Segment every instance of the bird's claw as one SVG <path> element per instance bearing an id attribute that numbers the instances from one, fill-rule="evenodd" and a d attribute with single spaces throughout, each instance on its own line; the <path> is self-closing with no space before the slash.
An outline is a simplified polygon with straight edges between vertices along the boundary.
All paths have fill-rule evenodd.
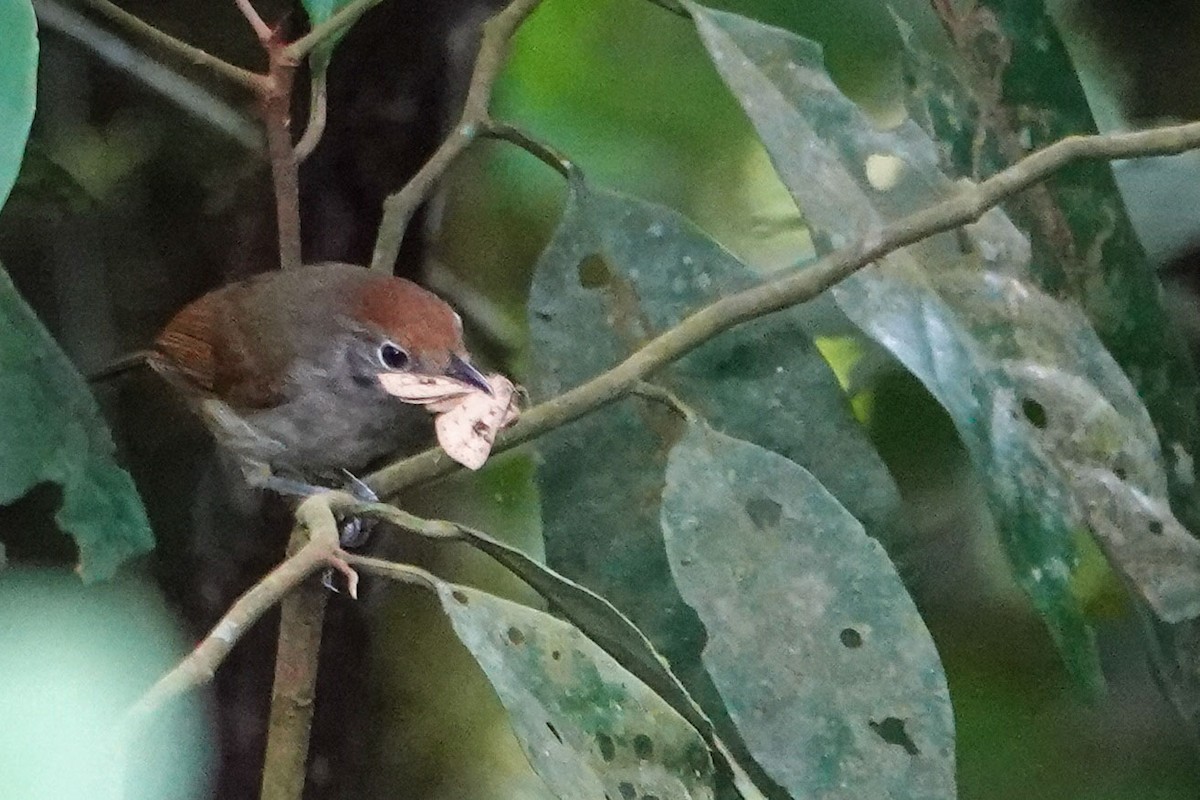
<path id="1" fill-rule="evenodd" d="M 358 574 L 345 559 L 342 552 L 338 550 L 328 558 L 329 566 L 322 572 L 322 584 L 329 590 L 336 593 L 341 593 L 333 581 L 334 571 L 340 572 L 346 578 L 346 592 L 353 599 L 358 600 L 358 590 L 359 578 Z"/>
<path id="2" fill-rule="evenodd" d="M 365 520 L 359 517 L 350 517 L 342 520 L 340 527 L 340 544 L 345 548 L 355 548 L 365 544 L 375 526 L 375 520 Z M 347 470 L 342 470 L 347 479 L 346 490 L 358 500 L 367 503 L 379 503 L 378 495 L 364 482 Z"/>

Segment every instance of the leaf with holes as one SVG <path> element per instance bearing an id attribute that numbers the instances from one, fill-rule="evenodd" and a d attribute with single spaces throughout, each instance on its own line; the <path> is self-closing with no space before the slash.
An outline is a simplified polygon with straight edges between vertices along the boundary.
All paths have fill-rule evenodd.
<path id="1" fill-rule="evenodd" d="M 513 728 L 533 768 L 561 799 L 584 800 L 655 797 L 663 800 L 712 799 L 713 766 L 706 744 L 699 734 L 663 700 L 574 627 L 547 614 L 479 591 L 438 581 L 434 589 L 457 634 L 478 661 L 506 709 Z"/>
<path id="2" fill-rule="evenodd" d="M 4 205 L 19 171 L 35 107 L 38 52 L 37 25 L 32 4 L 26 0 L 9 0 L 0 4 L 0 31 L 4 31 L 4 43 L 0 50 L 0 208 Z"/>
<path id="3" fill-rule="evenodd" d="M 708 629 L 703 661 L 752 755 L 773 779 L 796 797 L 849 800 L 866 797 L 931 800 L 955 797 L 953 719 L 946 682 L 933 641 L 883 549 L 808 471 L 773 452 L 694 424 L 670 453 L 661 519 L 671 570 L 683 596 Z"/>
<path id="4" fill-rule="evenodd" d="M 587 185 L 575 175 L 560 226 L 538 263 L 529 301 L 533 354 L 532 392 L 539 398 L 551 397 L 613 366 L 652 334 L 673 326 L 698 307 L 755 283 L 756 278 L 743 264 L 678 214 L 665 208 Z M 655 403 L 630 397 L 540 439 L 544 462 L 539 471 L 549 564 L 605 596 L 633 620 L 665 655 L 683 682 L 710 713 L 719 713 L 719 704 L 698 661 L 704 631 L 674 590 L 662 546 L 658 517 L 666 455 L 680 432 L 678 415 Z M 902 542 L 907 534 L 895 485 L 855 419 L 836 378 L 804 330 L 805 310 L 797 309 L 749 323 L 709 343 L 655 376 L 716 425 L 777 451 L 807 466 L 882 542 Z"/>
<path id="5" fill-rule="evenodd" d="M 62 501 L 55 518 L 60 528 L 74 538 L 79 550 L 79 571 L 86 580 L 108 578 L 124 560 L 153 548 L 154 539 L 131 477 L 113 462 L 114 445 L 86 384 L 13 286 L 6 272 L 0 267 L 0 505 L 14 501 L 39 483 L 52 482 L 62 486 Z"/>
<path id="6" fill-rule="evenodd" d="M 1200 596 L 1198 545 L 1187 539 L 1161 503 L 1167 483 L 1153 427 L 1135 391 L 1081 314 L 1046 296 L 1021 277 L 1028 270 L 1029 246 L 1003 215 L 993 210 L 978 224 L 927 239 L 888 257 L 882 266 L 864 270 L 833 289 L 836 301 L 851 319 L 904 363 L 949 411 L 985 483 L 1015 575 L 1045 619 L 1076 681 L 1094 689 L 1102 685 L 1092 634 L 1071 584 L 1081 557 L 1077 536 L 1090 527 L 1130 585 L 1165 621 L 1193 616 Z M 877 131 L 866 116 L 836 89 L 823 69 L 819 47 L 784 31 L 689 4 L 713 61 L 758 130 L 789 191 L 800 204 L 825 250 L 959 191 L 939 169 L 935 144 L 911 121 L 888 131 Z M 1164 578 L 1133 564 L 1160 563 L 1165 548 L 1180 566 Z M 1143 523 L 1122 535 L 1119 520 L 1140 519 Z M 1181 535 L 1153 536 L 1148 531 L 1159 525 Z M 1107 485 L 1094 479 L 1096 469 L 1114 477 Z"/>
<path id="7" fill-rule="evenodd" d="M 1133 383 L 1155 423 L 1168 465 L 1167 474 L 1173 507 L 1188 526 L 1200 531 L 1200 501 L 1193 466 L 1200 444 L 1197 379 L 1185 344 L 1165 307 L 1161 284 L 1132 226 L 1108 162 L 1098 159 L 1078 162 L 1004 204 L 1030 237 L 1034 256 L 1026 273 L 1048 293 L 1077 300 L 1101 339 Z M 890 7 L 901 30 L 908 103 L 914 117 L 937 137 L 946 160 L 962 174 L 985 179 L 1018 158 L 1068 136 L 1097 132 L 1089 104 L 1067 52 L 1043 4 L 982 1 L 965 10 L 927 4 L 898 4 Z M 948 18 L 942 23 L 952 29 L 958 57 L 975 63 L 957 64 L 942 51 L 930 52 L 931 37 L 916 37 L 913 26 L 925 25 L 936 12 Z M 987 74 L 983 82 L 966 77 Z"/>

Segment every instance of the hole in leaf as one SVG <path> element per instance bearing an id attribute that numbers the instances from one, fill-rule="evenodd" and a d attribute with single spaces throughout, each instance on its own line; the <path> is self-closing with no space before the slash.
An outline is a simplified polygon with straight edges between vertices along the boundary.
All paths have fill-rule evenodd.
<path id="1" fill-rule="evenodd" d="M 881 722 L 869 721 L 870 726 L 886 743 L 902 747 L 910 755 L 919 755 L 919 750 L 911 738 L 907 733 L 904 721 L 895 717 L 887 717 Z"/>
<path id="2" fill-rule="evenodd" d="M 628 782 L 622 782 L 618 784 L 618 789 L 623 800 L 635 800 L 636 796 L 636 790 L 632 784 Z"/>
<path id="3" fill-rule="evenodd" d="M 607 734 L 601 733 L 597 733 L 595 738 L 603 760 L 610 763 L 615 757 L 615 746 L 613 740 Z"/>
<path id="4" fill-rule="evenodd" d="M 603 288 L 612 282 L 612 273 L 604 258 L 599 254 L 593 254 L 583 259 L 578 268 L 578 274 L 582 288 L 595 289 Z"/>
<path id="5" fill-rule="evenodd" d="M 453 590 L 452 595 L 453 599 L 463 605 L 468 605 L 468 599 L 467 595 L 463 592 L 459 590 Z"/>
<path id="6" fill-rule="evenodd" d="M 844 646 L 848 648 L 853 649 L 860 647 L 863 643 L 863 639 L 860 633 L 853 628 L 847 627 L 842 630 L 839 635 L 839 639 Z"/>
<path id="7" fill-rule="evenodd" d="M 635 755 L 642 760 L 648 760 L 653 756 L 654 748 L 653 743 L 649 736 L 642 734 L 637 734 L 633 740 L 633 746 Z"/>
<path id="8" fill-rule="evenodd" d="M 1160 535 L 1163 533 L 1164 527 L 1162 522 L 1156 519 L 1151 519 L 1148 524 L 1149 532 L 1155 535 Z"/>
<path id="9" fill-rule="evenodd" d="M 1022 400 L 1021 407 L 1023 413 L 1027 420 L 1036 428 L 1041 429 L 1045 429 L 1048 420 L 1046 411 L 1043 405 L 1037 401 L 1031 398 L 1026 398 Z"/>
<path id="10" fill-rule="evenodd" d="M 507 632 L 507 636 L 510 642 L 514 645 L 520 645 L 524 643 L 525 639 L 523 632 L 514 626 L 511 626 Z"/>
<path id="11" fill-rule="evenodd" d="M 782 514 L 782 508 L 780 504 L 766 497 L 757 497 L 748 501 L 745 506 L 746 511 L 754 525 L 761 530 L 768 528 L 775 527 L 779 524 Z"/>
<path id="12" fill-rule="evenodd" d="M 547 721 L 546 726 L 550 732 L 560 744 L 563 743 L 563 739 L 555 727 L 551 722 Z"/>

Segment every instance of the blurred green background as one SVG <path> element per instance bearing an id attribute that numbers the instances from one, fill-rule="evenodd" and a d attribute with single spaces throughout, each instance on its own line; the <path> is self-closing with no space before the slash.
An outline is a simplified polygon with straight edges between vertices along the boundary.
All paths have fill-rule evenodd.
<path id="1" fill-rule="evenodd" d="M 1200 759 L 1148 674 L 1132 619 L 1103 567 L 1081 591 L 1098 621 L 1111 694 L 1089 705 L 1069 686 L 1044 630 L 1008 579 L 978 486 L 948 420 L 921 388 L 829 314 L 827 351 L 861 401 L 856 405 L 900 485 L 920 534 L 902 564 L 944 659 L 956 712 L 960 795 L 965 800 L 1187 800 L 1200 796 Z M 242 241 L 238 193 L 269 206 L 253 155 L 125 72 L 97 62 L 91 50 L 45 28 L 38 116 L 23 175 L 0 222 L 0 259 L 77 363 L 84 367 L 145 342 L 163 315 L 230 268 L 209 233 Z M 494 114 L 568 154 L 593 181 L 678 208 L 751 265 L 768 273 L 810 253 L 802 220 L 738 109 L 715 75 L 688 24 L 651 3 L 634 0 L 547 0 L 517 36 L 513 58 L 497 90 Z M 166 620 L 176 609 L 143 573 L 116 587 L 78 587 L 68 575 L 18 566 L 26 553 L 54 561 L 11 517 L 0 516 L 0 535 L 17 565 L 0 576 L 0 788 L 42 767 L 20 747 L 72 763 L 71 748 L 94 749 L 90 718 L 112 710 L 62 705 L 80 685 L 123 702 L 184 647 Z M 365 660 L 372 732 L 346 797 L 494 798 L 541 797 L 484 682 L 426 596 L 388 590 L 367 599 L 362 610 L 375 633 Z M 472 303 L 503 335 L 494 356 L 520 380 L 523 365 L 524 302 L 531 267 L 553 228 L 564 191 L 560 178 L 535 159 L 505 144 L 484 142 L 447 176 L 427 276 L 436 287 L 451 281 L 470 318 Z M 1194 85 L 1200 62 L 1195 12 L 1185 3 L 1096 5 L 1055 7 L 1086 76 L 1102 124 L 1193 114 L 1185 92 L 1162 90 L 1159 108 L 1147 102 L 1138 75 Z M 821 42 L 834 80 L 884 124 L 899 119 L 895 31 L 884 3 L 867 0 L 744 0 L 722 6 L 785 27 Z M 466 519 L 536 552 L 538 527 L 530 450 L 504 457 L 472 480 L 457 479 L 413 500 L 415 511 Z M 1164 214 L 1199 183 L 1194 157 L 1134 164 L 1119 176 L 1148 250 L 1163 262 L 1182 258 L 1200 230 L 1191 214 Z M 241 64 L 257 65 L 257 54 L 232 5 L 163 0 L 129 7 Z M 198 710 L 172 736 L 196 743 L 171 796 L 202 796 L 213 744 Z M 434 564 L 450 578 L 473 580 L 528 599 L 512 582 L 473 561 L 414 549 L 400 554 Z M 188 513 L 156 515 L 159 538 L 173 543 L 188 535 Z M 14 797 L 88 797 L 87 789 L 44 785 Z M 1195 314 L 1185 281 L 1169 284 L 1182 315 Z M 170 480 L 141 471 L 143 491 L 170 495 Z M 109 313 L 79 300 L 93 289 L 114 300 Z M 46 715 L 79 723 L 43 731 Z M 133 461 L 152 448 L 144 442 L 125 448 Z M 153 440 L 157 447 L 174 446 L 170 428 Z M 1169 57 L 1175 72 L 1153 69 L 1153 59 Z"/>

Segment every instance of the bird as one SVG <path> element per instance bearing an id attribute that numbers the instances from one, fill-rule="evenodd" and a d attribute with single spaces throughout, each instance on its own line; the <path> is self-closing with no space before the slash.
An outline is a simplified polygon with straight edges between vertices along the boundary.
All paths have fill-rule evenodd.
<path id="1" fill-rule="evenodd" d="M 464 343 L 461 317 L 440 297 L 410 281 L 350 264 L 331 262 L 263 273 L 213 290 L 180 309 L 156 337 L 145 358 L 150 367 L 183 394 L 222 448 L 234 457 L 249 484 L 287 494 L 310 494 L 321 487 L 309 481 L 356 473 L 382 456 L 411 454 L 433 441 L 431 414 L 389 392 L 380 377 L 397 373 L 456 381 L 467 390 L 492 393 L 487 379 L 473 364 Z"/>

